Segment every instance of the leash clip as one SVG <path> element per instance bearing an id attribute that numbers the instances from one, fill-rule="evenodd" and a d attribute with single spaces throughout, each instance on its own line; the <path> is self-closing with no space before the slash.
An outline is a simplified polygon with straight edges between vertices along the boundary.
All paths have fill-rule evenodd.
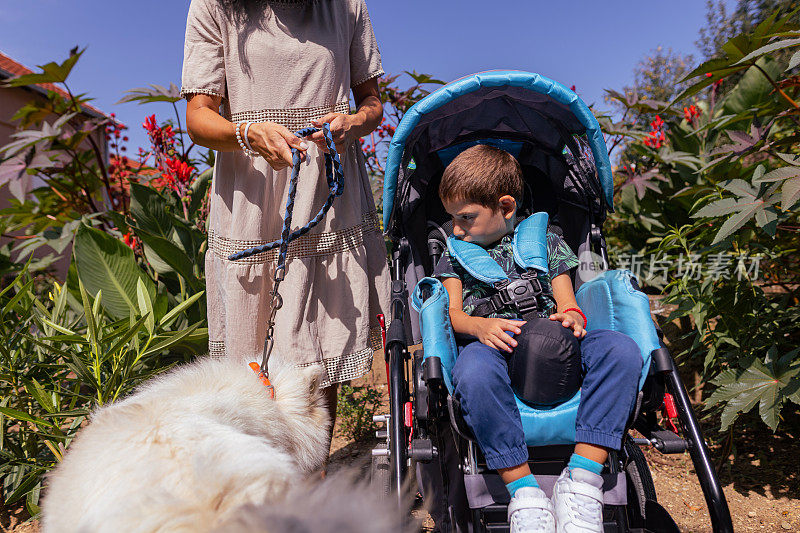
<path id="1" fill-rule="evenodd" d="M 270 398 L 274 400 L 275 396 L 274 388 L 265 373 L 257 362 L 250 362 L 249 364 L 250 368 L 254 371 L 263 385 L 267 388 L 267 392 Z"/>

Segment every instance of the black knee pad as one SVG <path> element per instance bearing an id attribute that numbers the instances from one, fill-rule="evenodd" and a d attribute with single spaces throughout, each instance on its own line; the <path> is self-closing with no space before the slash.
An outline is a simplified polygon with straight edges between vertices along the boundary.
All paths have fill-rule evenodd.
<path id="1" fill-rule="evenodd" d="M 579 342 L 572 330 L 564 327 L 560 322 L 544 318 L 530 320 L 521 328 L 522 332 L 515 337 L 518 344 L 510 358 L 508 367 L 513 391 L 523 401 L 533 406 L 552 406 L 567 401 L 579 390 L 582 376 Z"/>

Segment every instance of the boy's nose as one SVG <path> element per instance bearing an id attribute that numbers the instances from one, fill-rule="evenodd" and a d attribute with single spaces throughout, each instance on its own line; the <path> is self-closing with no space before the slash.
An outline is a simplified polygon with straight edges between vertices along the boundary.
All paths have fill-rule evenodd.
<path id="1" fill-rule="evenodd" d="M 454 226 L 453 231 L 453 235 L 457 237 L 463 237 L 465 234 L 464 230 L 462 229 L 458 226 Z"/>

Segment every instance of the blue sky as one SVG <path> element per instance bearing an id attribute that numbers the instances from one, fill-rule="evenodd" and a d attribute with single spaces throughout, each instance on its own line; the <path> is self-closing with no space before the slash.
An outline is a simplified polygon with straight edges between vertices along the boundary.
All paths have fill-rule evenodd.
<path id="1" fill-rule="evenodd" d="M 447 81 L 484 69 L 522 69 L 540 73 L 569 86 L 574 84 L 587 103 L 602 103 L 603 88 L 619 88 L 631 82 L 633 69 L 644 54 L 660 45 L 685 53 L 697 53 L 694 42 L 705 19 L 704 0 L 556 0 L 496 0 L 492 2 L 428 0 L 367 0 L 386 71 L 392 73 L 413 70 L 428 73 Z M 0 51 L 31 68 L 49 61 L 65 59 L 69 49 L 76 45 L 88 48 L 68 81 L 73 92 L 89 92 L 99 109 L 117 114 L 118 118 L 130 126 L 131 152 L 147 141 L 140 124 L 152 112 L 164 118 L 172 111 L 167 104 L 136 105 L 131 103 L 115 105 L 127 89 L 150 84 L 180 83 L 183 40 L 188 0 L 72 0 L 0 0 Z"/>

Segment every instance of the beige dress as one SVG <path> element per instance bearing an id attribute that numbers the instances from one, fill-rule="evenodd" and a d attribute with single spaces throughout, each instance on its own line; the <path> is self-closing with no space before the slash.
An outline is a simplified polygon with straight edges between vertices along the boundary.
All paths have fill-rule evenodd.
<path id="1" fill-rule="evenodd" d="M 222 115 L 233 121 L 273 121 L 295 131 L 330 112 L 348 113 L 350 88 L 383 74 L 380 57 L 364 0 L 270 1 L 257 21 L 246 22 L 226 15 L 219 0 L 191 0 L 187 24 L 181 95 L 209 94 L 223 97 Z M 290 244 L 286 278 L 279 287 L 285 305 L 277 312 L 274 358 L 288 358 L 300 366 L 324 364 L 329 384 L 361 376 L 371 368 L 373 352 L 380 347 L 380 332 L 376 316 L 388 309 L 389 277 L 384 245 L 360 146 L 353 142 L 340 151 L 345 173 L 345 189 L 319 226 Z M 275 240 L 280 236 L 291 168 L 275 173 L 263 158 L 249 158 L 242 151 L 217 153 L 212 189 L 206 268 L 210 355 L 259 359 L 263 348 L 277 249 L 235 262 L 226 259 L 232 253 Z M 327 195 L 323 154 L 309 141 L 308 159 L 301 167 L 293 216 L 293 229 L 305 224 L 318 212 Z"/>

